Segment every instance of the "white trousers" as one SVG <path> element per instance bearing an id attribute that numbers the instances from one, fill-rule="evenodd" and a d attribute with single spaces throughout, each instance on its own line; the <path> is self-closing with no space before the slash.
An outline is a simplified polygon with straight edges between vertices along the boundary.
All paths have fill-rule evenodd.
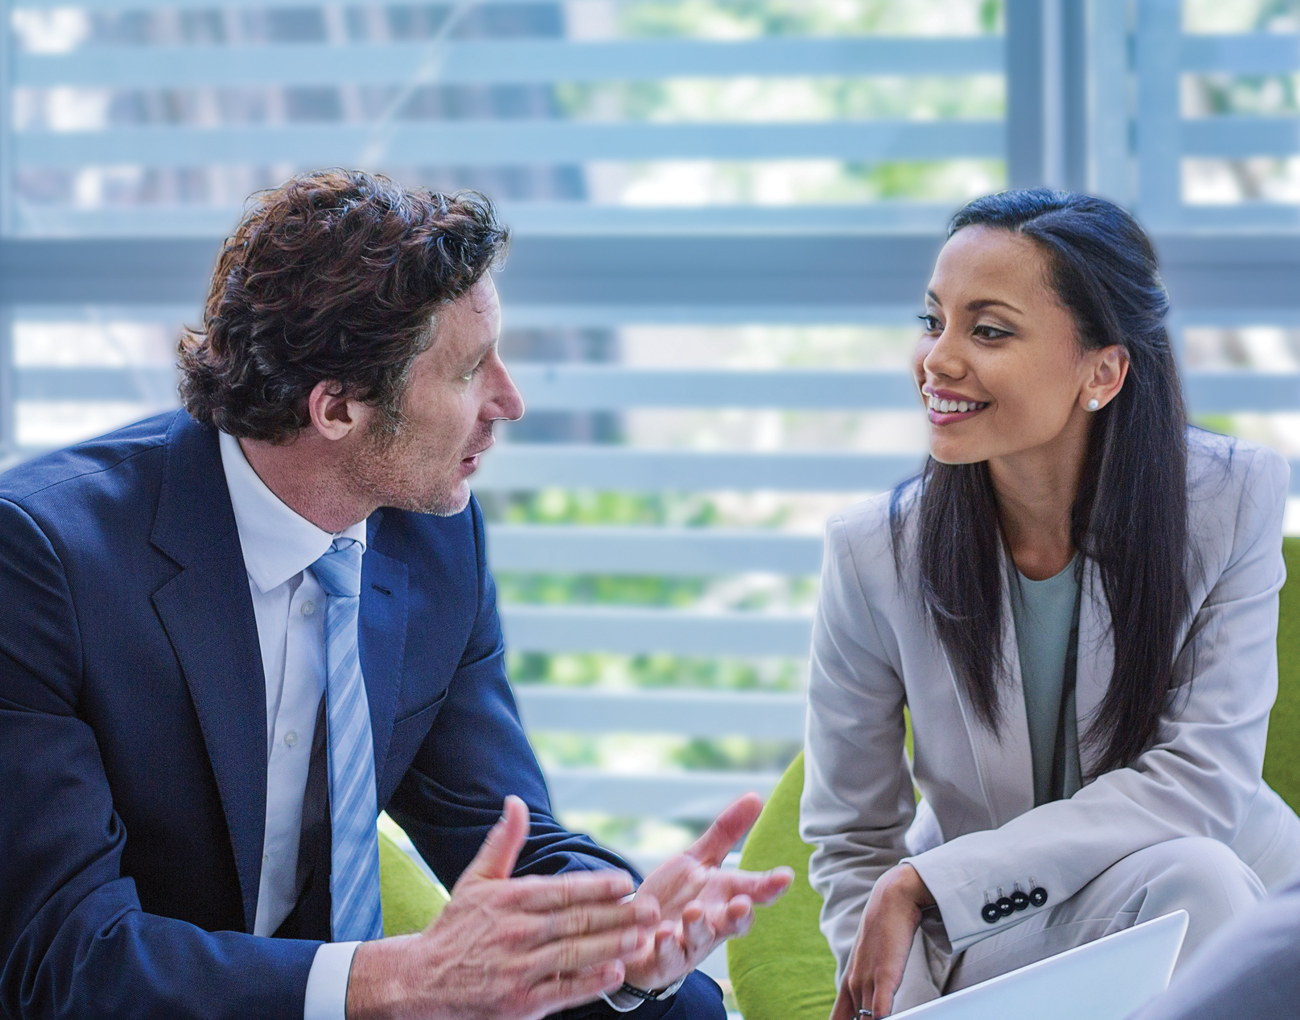
<path id="1" fill-rule="evenodd" d="M 1123 858 L 1065 901 L 1036 912 L 954 956 L 943 949 L 947 940 L 928 923 L 918 933 L 893 1007 L 896 1012 L 1015 969 L 1176 910 L 1187 910 L 1190 924 L 1177 967 L 1220 926 L 1263 900 L 1267 892 L 1259 877 L 1226 845 L 1214 839 L 1187 837 L 1156 844 Z"/>

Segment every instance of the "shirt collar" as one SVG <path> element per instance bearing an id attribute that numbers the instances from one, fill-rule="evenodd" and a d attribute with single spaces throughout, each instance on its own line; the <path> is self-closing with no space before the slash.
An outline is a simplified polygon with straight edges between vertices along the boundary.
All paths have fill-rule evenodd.
<path id="1" fill-rule="evenodd" d="M 335 538 L 347 537 L 361 544 L 363 554 L 366 546 L 366 524 L 364 520 L 338 533 L 324 531 L 292 509 L 270 490 L 248 462 L 237 439 L 221 432 L 219 436 L 221 458 L 247 571 L 261 593 L 265 593 L 285 583 L 307 568 L 329 549 Z"/>

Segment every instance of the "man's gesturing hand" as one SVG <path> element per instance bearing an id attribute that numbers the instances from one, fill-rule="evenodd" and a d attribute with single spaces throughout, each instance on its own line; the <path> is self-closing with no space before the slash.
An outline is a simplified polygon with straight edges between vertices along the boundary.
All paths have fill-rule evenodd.
<path id="1" fill-rule="evenodd" d="M 642 884 L 633 903 L 652 896 L 663 917 L 652 941 L 638 957 L 628 959 L 626 982 L 645 990 L 665 988 L 690 971 L 722 941 L 746 933 L 753 922 L 755 904 L 770 904 L 782 895 L 793 879 L 793 870 L 783 867 L 764 873 L 720 870 L 724 856 L 757 819 L 763 805 L 757 794 L 747 794 L 727 808 L 693 846 L 655 870 Z"/>
<path id="2" fill-rule="evenodd" d="M 503 815 L 455 886 L 444 912 L 421 934 L 365 943 L 356 950 L 348 986 L 346 1013 L 348 1020 L 383 1018 L 531 1020 L 590 1000 L 621 985 L 625 972 L 624 960 L 642 955 L 661 916 L 653 895 L 622 902 L 633 889 L 631 877 L 622 871 L 604 870 L 543 877 L 510 878 L 529 829 L 528 809 L 518 797 L 507 797 Z"/>

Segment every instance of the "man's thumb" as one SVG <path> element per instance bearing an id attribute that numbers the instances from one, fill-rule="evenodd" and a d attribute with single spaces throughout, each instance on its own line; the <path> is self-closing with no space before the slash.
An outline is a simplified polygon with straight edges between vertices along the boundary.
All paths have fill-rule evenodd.
<path id="1" fill-rule="evenodd" d="M 465 876 L 486 879 L 505 879 L 511 876 L 519 853 L 525 842 L 529 829 L 529 812 L 523 801 L 517 796 L 511 795 L 506 797 L 501 818 L 489 832 L 477 854 L 465 872 Z"/>

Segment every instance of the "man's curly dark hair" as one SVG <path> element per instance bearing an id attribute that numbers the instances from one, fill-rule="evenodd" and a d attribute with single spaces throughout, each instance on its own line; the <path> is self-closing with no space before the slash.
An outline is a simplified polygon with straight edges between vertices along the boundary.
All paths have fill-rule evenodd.
<path id="1" fill-rule="evenodd" d="M 334 380 L 340 393 L 374 405 L 395 418 L 410 364 L 432 341 L 437 307 L 462 295 L 503 257 L 509 235 L 487 198 L 472 191 L 446 195 L 402 188 L 383 176 L 333 169 L 301 174 L 278 188 L 255 195 L 234 234 L 225 241 L 213 275 L 201 330 L 186 329 L 179 342 L 182 399 L 190 415 L 236 437 L 285 443 L 307 424 L 306 398 L 319 381 Z"/>

